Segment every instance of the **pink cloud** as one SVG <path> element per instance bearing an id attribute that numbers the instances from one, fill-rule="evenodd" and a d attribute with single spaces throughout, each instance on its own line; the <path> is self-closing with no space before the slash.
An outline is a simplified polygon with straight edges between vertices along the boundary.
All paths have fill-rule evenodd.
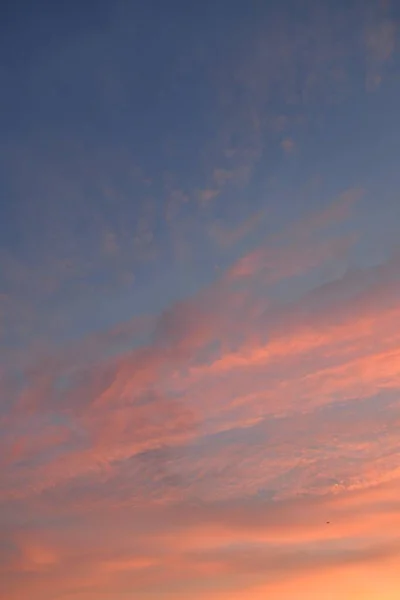
<path id="1" fill-rule="evenodd" d="M 247 578 L 243 593 L 256 589 L 284 589 L 283 572 L 293 581 L 312 570 L 325 578 L 360 565 L 396 561 L 400 522 L 395 498 L 398 491 L 397 430 L 400 414 L 395 395 L 400 388 L 399 365 L 398 257 L 382 265 L 352 272 L 319 287 L 308 288 L 293 301 L 280 302 L 273 296 L 276 282 L 309 275 L 332 259 L 345 262 L 355 240 L 326 234 L 326 230 L 350 216 L 359 191 L 348 193 L 326 210 L 295 223 L 269 243 L 243 257 L 205 289 L 157 314 L 139 318 L 49 353 L 45 346 L 26 368 L 7 417 L 9 431 L 2 438 L 2 472 L 0 496 L 4 511 L 22 511 L 45 521 L 40 530 L 11 535 L 10 544 L 17 554 L 7 553 L 5 572 L 8 598 L 30 593 L 32 598 L 51 599 L 56 588 L 67 596 L 75 590 L 85 600 L 101 590 L 122 594 L 126 590 L 163 595 L 165 589 L 185 589 L 190 598 L 197 598 L 201 578 L 208 578 L 210 597 L 225 588 L 231 593 Z M 246 285 L 242 287 L 240 273 L 246 273 Z M 265 564 L 271 576 L 266 582 Z"/>

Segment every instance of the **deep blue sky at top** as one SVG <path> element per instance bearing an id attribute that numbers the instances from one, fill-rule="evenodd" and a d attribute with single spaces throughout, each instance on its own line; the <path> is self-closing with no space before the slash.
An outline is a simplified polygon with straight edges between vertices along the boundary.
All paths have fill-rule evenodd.
<path id="1" fill-rule="evenodd" d="M 271 231 L 324 203 L 350 186 L 367 187 L 365 227 L 374 226 L 378 240 L 384 230 L 390 240 L 395 234 L 398 138 L 393 126 L 397 113 L 396 99 L 399 86 L 395 60 L 369 65 L 364 43 L 364 31 L 382 19 L 395 17 L 396 7 L 384 9 L 376 2 L 281 2 L 243 1 L 192 2 L 159 0 L 151 2 L 18 2 L 8 5 L 1 22 L 0 178 L 2 293 L 38 295 L 38 302 L 53 306 L 68 302 L 78 302 L 77 314 L 86 313 L 100 289 L 114 313 L 126 317 L 132 309 L 132 291 L 121 284 L 133 273 L 137 286 L 135 293 L 136 308 L 161 307 L 171 299 L 191 292 L 215 276 L 215 265 L 226 266 L 245 247 L 250 247 Z M 268 215 L 263 227 L 236 249 L 219 248 L 208 235 L 216 223 L 230 229 L 261 209 Z M 366 91 L 365 80 L 369 68 L 385 71 L 381 85 L 374 91 Z M 43 301 L 43 278 L 61 279 L 57 291 Z M 109 240 L 118 245 L 118 265 L 102 253 Z M 293 140 L 296 150 L 291 156 L 282 150 L 283 139 Z M 35 277 L 15 277 L 15 264 Z M 99 310 L 97 322 L 107 321 L 107 311 Z M 210 202 L 200 202 L 207 190 L 214 195 Z M 377 254 L 374 238 L 370 256 Z M 382 205 L 389 217 L 382 218 Z"/>

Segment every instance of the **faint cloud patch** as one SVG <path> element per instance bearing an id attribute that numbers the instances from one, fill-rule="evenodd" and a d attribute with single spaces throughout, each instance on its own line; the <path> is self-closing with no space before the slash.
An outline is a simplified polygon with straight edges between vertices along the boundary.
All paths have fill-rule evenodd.
<path id="1" fill-rule="evenodd" d="M 103 246 L 105 254 L 109 256 L 114 256 L 119 253 L 118 252 L 119 248 L 118 245 L 117 238 L 114 232 L 109 231 L 105 233 L 103 242 Z"/>
<path id="2" fill-rule="evenodd" d="M 296 145 L 293 139 L 291 138 L 286 138 L 281 141 L 281 147 L 285 154 L 291 154 L 295 151 L 296 147 Z"/>
<path id="3" fill-rule="evenodd" d="M 390 60 L 394 54 L 396 45 L 397 27 L 396 23 L 392 20 L 388 19 L 384 19 L 367 28 L 364 39 L 367 57 L 366 87 L 367 91 L 373 91 L 377 89 L 382 82 L 383 74 L 386 65 Z"/>
<path id="4" fill-rule="evenodd" d="M 236 225 L 231 227 L 224 226 L 223 222 L 215 221 L 217 222 L 212 223 L 209 229 L 209 235 L 220 247 L 228 247 L 232 246 L 248 236 L 260 225 L 265 215 L 265 211 L 259 211 Z"/>
<path id="5" fill-rule="evenodd" d="M 218 196 L 219 192 L 217 189 L 202 189 L 204 190 L 200 190 L 198 194 L 201 205 L 205 205 L 207 204 L 216 197 Z"/>

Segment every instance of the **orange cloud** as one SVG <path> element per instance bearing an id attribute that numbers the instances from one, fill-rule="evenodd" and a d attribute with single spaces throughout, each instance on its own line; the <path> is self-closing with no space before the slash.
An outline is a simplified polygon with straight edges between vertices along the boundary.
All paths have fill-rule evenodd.
<path id="1" fill-rule="evenodd" d="M 183 585 L 189 597 L 196 598 L 201 578 L 206 578 L 211 597 L 224 597 L 224 590 L 251 594 L 253 590 L 262 589 L 264 593 L 289 589 L 297 581 L 329 580 L 335 574 L 345 574 L 354 569 L 363 570 L 369 563 L 375 569 L 390 568 L 391 563 L 398 564 L 399 556 L 400 514 L 394 500 L 398 498 L 399 484 L 396 480 L 390 484 L 353 492 L 346 491 L 321 497 L 304 497 L 281 502 L 275 502 L 241 498 L 237 501 L 207 504 L 188 502 L 179 505 L 143 507 L 134 513 L 127 506 L 122 512 L 111 508 L 99 514 L 87 514 L 81 524 L 51 534 L 47 540 L 24 535 L 19 542 L 22 560 L 17 569 L 26 573 L 21 589 L 30 589 L 33 595 L 42 593 L 46 599 L 55 585 L 63 593 L 73 590 L 84 595 L 108 589 L 120 594 L 128 589 L 140 598 L 153 593 L 163 598 Z M 48 572 L 47 591 L 45 580 L 33 575 Z M 107 544 L 97 545 L 103 537 Z"/>

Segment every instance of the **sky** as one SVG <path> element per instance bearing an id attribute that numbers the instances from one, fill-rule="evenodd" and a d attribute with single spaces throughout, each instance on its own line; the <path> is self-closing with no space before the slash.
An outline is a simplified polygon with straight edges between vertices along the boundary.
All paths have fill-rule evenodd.
<path id="1" fill-rule="evenodd" d="M 392 600 L 400 598 L 400 184 L 400 91 L 399 2 L 371 0 L 212 0 L 112 0 L 56 2 L 15 0 L 1 15 L 0 39 L 0 597 L 15 600 Z"/>

